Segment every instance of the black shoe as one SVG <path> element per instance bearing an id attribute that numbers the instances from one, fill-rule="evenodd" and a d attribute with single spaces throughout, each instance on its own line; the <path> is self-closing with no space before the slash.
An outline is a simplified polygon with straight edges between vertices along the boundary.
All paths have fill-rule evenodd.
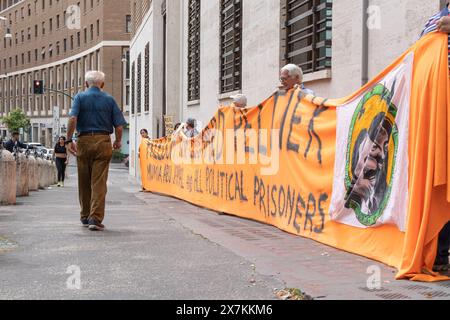
<path id="1" fill-rule="evenodd" d="M 106 227 L 102 224 L 92 219 L 90 219 L 89 222 L 89 230 L 94 231 L 103 231 L 105 228 Z"/>
<path id="2" fill-rule="evenodd" d="M 81 219 L 82 226 L 87 228 L 88 226 L 89 228 L 89 220 L 87 219 Z"/>

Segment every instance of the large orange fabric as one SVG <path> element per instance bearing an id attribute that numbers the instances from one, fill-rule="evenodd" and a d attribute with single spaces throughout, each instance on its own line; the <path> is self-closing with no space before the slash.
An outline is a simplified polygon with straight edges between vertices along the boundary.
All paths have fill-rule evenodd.
<path id="1" fill-rule="evenodd" d="M 450 131 L 450 116 L 447 111 L 450 104 L 447 52 L 447 36 L 435 33 L 423 38 L 365 86 L 350 96 L 340 99 L 326 99 L 303 95 L 300 90 L 277 92 L 258 106 L 245 109 L 221 107 L 207 126 L 198 137 L 189 140 L 180 130 L 170 137 L 144 141 L 140 148 L 143 187 L 147 190 L 176 197 L 204 207 L 273 225 L 288 232 L 312 239 L 337 248 L 383 262 L 399 269 L 397 277 L 423 281 L 433 281 L 447 279 L 430 271 L 436 255 L 438 233 L 450 218 Z M 331 221 L 328 212 L 332 191 L 336 142 L 336 109 L 373 87 L 399 64 L 409 52 L 414 52 L 414 68 L 411 93 L 409 147 L 409 199 L 407 229 L 405 234 L 392 225 L 363 229 Z M 274 155 L 279 147 L 279 167 L 275 174 L 264 175 L 271 165 L 267 156 Z M 264 130 L 276 129 L 277 135 L 273 136 Z M 235 138 L 238 132 L 244 132 L 243 139 Z M 245 136 L 245 132 L 257 132 L 255 136 Z M 217 130 L 214 139 L 210 139 L 212 130 Z M 184 162 L 176 155 L 185 155 Z"/>

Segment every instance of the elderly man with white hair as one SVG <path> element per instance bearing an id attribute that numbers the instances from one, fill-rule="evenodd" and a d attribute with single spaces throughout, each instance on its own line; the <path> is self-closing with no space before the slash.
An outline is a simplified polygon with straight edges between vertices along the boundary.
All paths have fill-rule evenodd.
<path id="1" fill-rule="evenodd" d="M 112 158 L 112 149 L 121 149 L 122 130 L 126 122 L 121 111 L 113 97 L 102 91 L 105 83 L 105 74 L 98 71 L 88 71 L 85 76 L 87 90 L 77 95 L 74 99 L 71 110 L 68 128 L 68 137 L 72 137 L 76 127 L 78 135 L 77 146 L 71 140 L 67 141 L 69 151 L 77 156 L 79 197 L 81 208 L 81 224 L 93 231 L 101 231 L 105 229 L 103 224 L 105 209 L 105 203 L 109 165 Z M 111 136 L 115 130 L 115 141 L 112 148 Z"/>
<path id="2" fill-rule="evenodd" d="M 230 97 L 233 99 L 233 103 L 235 107 L 240 108 L 246 108 L 247 104 L 247 97 L 243 94 L 237 94 Z"/>
<path id="3" fill-rule="evenodd" d="M 302 69 L 298 66 L 294 64 L 288 64 L 282 68 L 280 72 L 280 80 L 281 84 L 280 89 L 287 91 L 296 88 L 300 87 L 304 93 L 309 94 L 315 95 L 313 91 L 304 87 L 303 82 L 303 73 Z"/>

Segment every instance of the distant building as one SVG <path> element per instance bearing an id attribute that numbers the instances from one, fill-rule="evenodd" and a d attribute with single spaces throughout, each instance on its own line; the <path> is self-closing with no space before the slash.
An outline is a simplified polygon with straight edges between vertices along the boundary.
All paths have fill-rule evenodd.
<path id="1" fill-rule="evenodd" d="M 33 95 L 33 80 L 43 79 L 47 88 L 61 91 L 72 96 L 84 90 L 84 75 L 87 70 L 98 69 L 106 73 L 105 91 L 113 95 L 123 108 L 124 114 L 128 116 L 127 88 L 129 87 L 127 63 L 131 30 L 130 0 L 111 1 L 107 0 L 32 0 L 14 1 L 0 0 L 0 117 L 4 116 L 17 107 L 22 109 L 31 119 L 32 129 L 25 134 L 25 140 L 39 142 L 48 146 L 52 145 L 53 121 L 53 106 L 60 106 L 62 135 L 67 127 L 67 118 L 71 104 L 70 98 L 48 90 L 44 95 Z M 123 145 L 127 147 L 128 134 L 126 130 Z M 6 128 L 0 127 L 0 134 L 6 136 Z M 5 38 L 7 30 L 12 34 L 12 38 Z M 78 14 L 80 23 L 75 19 Z"/>

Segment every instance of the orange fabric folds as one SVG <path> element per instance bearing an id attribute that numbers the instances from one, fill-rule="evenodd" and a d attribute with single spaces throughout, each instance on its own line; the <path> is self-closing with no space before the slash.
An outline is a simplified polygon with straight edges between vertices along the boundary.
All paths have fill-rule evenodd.
<path id="1" fill-rule="evenodd" d="M 270 224 L 288 232 L 315 240 L 337 248 L 383 262 L 399 270 L 397 277 L 423 281 L 433 281 L 447 279 L 431 272 L 436 253 L 438 233 L 450 218 L 450 115 L 448 109 L 450 102 L 446 35 L 434 33 L 423 38 L 368 84 L 350 96 L 340 99 L 326 99 L 303 94 L 299 89 L 283 92 L 277 92 L 259 105 L 251 108 L 220 107 L 213 118 L 197 137 L 190 139 L 185 136 L 182 128 L 169 137 L 143 141 L 140 147 L 142 183 L 146 190 L 172 196 L 206 208 Z"/>

